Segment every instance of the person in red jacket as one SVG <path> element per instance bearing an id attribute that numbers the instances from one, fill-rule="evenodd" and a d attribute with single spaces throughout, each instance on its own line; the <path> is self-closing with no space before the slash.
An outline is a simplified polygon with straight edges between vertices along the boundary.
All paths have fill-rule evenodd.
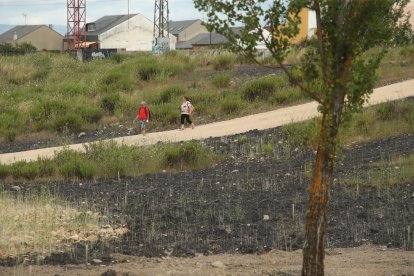
<path id="1" fill-rule="evenodd" d="M 139 123 L 139 128 L 141 132 L 142 135 L 145 136 L 145 129 L 147 124 L 148 124 L 150 117 L 150 111 L 145 101 L 142 101 L 141 104 L 140 108 L 138 110 L 137 115 L 133 121 L 133 122 L 136 127 L 136 122 L 138 119 Z"/>

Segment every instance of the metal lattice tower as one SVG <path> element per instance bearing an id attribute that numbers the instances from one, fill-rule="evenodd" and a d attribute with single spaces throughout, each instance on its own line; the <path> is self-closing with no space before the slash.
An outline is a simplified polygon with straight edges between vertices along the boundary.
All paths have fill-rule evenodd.
<path id="1" fill-rule="evenodd" d="M 67 37 L 68 49 L 72 50 L 74 49 L 85 48 L 86 44 L 86 0 L 67 0 Z"/>
<path id="2" fill-rule="evenodd" d="M 169 15 L 168 0 L 155 0 L 154 17 L 154 31 L 153 36 L 156 37 L 169 37 Z"/>

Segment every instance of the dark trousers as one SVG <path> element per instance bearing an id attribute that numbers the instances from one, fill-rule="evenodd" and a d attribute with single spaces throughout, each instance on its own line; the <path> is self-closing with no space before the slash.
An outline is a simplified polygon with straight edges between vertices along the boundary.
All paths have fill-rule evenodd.
<path id="1" fill-rule="evenodd" d="M 183 125 L 185 121 L 185 120 L 190 124 L 192 124 L 192 121 L 190 119 L 190 115 L 188 114 L 181 114 L 181 124 Z"/>

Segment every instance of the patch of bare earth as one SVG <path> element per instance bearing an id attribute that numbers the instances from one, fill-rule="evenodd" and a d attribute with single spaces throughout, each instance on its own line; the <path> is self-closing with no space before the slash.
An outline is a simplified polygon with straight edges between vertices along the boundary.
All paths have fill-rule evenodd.
<path id="1" fill-rule="evenodd" d="M 199 255 L 193 258 L 177 258 L 173 257 L 157 258 L 150 258 L 119 255 L 113 255 L 114 264 L 108 266 L 96 265 L 37 266 L 21 266 L 9 268 L 2 268 L 0 275 L 110 275 L 300 275 L 302 256 L 301 250 L 289 252 L 274 250 L 262 255 L 255 255 L 229 254 L 206 256 Z M 396 275 L 414 275 L 414 252 L 388 248 L 381 246 L 365 245 L 357 248 L 331 249 L 326 250 L 326 275 L 345 276 L 363 275 L 367 276 Z"/>

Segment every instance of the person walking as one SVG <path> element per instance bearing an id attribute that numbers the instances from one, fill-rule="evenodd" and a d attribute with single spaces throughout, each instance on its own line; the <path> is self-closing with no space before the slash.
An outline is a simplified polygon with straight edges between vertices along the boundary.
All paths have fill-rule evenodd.
<path id="1" fill-rule="evenodd" d="M 184 96 L 183 98 L 183 102 L 181 106 L 181 126 L 180 130 L 184 130 L 185 125 L 184 125 L 186 120 L 189 125 L 190 123 L 193 130 L 195 128 L 195 124 L 191 121 L 190 116 L 192 113 L 194 109 L 193 105 L 192 105 L 187 96 Z"/>
<path id="2" fill-rule="evenodd" d="M 142 135 L 145 136 L 146 125 L 148 124 L 150 117 L 150 111 L 145 101 L 142 101 L 141 104 L 140 108 L 138 110 L 137 115 L 134 119 L 133 122 L 135 126 L 137 126 L 136 123 L 137 119 L 139 123 L 139 129 Z"/>

